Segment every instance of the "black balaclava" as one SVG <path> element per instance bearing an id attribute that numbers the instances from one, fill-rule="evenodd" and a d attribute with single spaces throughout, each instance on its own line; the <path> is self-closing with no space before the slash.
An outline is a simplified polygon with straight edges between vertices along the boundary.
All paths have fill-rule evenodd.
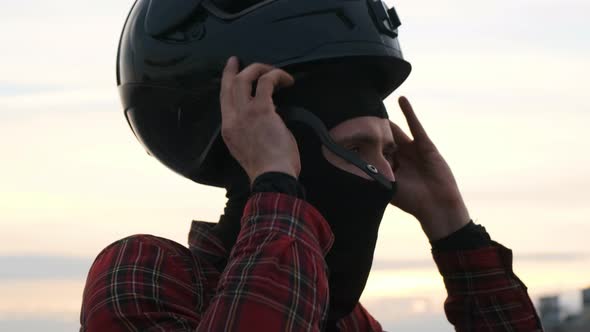
<path id="1" fill-rule="evenodd" d="M 297 141 L 300 152 L 302 167 L 299 179 L 306 191 L 306 200 L 319 211 L 329 224 L 335 237 L 334 245 L 326 256 L 326 260 L 329 271 L 330 303 L 328 314 L 328 328 L 333 327 L 338 320 L 351 312 L 358 302 L 366 283 L 371 267 L 380 223 L 386 207 L 391 200 L 395 191 L 395 185 L 390 191 L 376 181 L 363 178 L 338 168 L 325 159 L 319 138 L 307 127 L 301 124 L 293 125 L 288 124 Z M 329 130 L 342 122 L 356 117 L 371 116 L 386 119 L 387 114 L 380 95 L 366 82 L 355 82 L 354 86 L 348 85 L 341 81 L 314 79 L 287 90 L 275 99 L 278 105 L 298 106 L 307 109 L 319 117 Z"/>
<path id="2" fill-rule="evenodd" d="M 376 181 L 365 179 L 340 169 L 327 161 L 322 153 L 322 145 L 316 134 L 303 124 L 287 124 L 297 141 L 301 159 L 302 169 L 299 179 L 306 191 L 306 200 L 316 208 L 328 222 L 335 237 L 335 241 L 325 260 L 329 270 L 330 302 L 328 312 L 328 330 L 334 329 L 337 321 L 351 312 L 358 302 L 366 283 L 371 266 L 380 223 L 385 209 L 392 198 L 395 191 L 386 189 Z M 388 117 L 380 96 L 367 84 L 355 84 L 354 88 L 333 82 L 335 81 L 311 80 L 280 92 L 274 99 L 277 106 L 286 105 L 304 107 L 319 117 L 329 130 L 345 120 L 363 116 Z M 239 165 L 232 165 L 233 172 L 227 179 L 226 187 L 228 200 L 224 213 L 221 217 L 219 223 L 213 230 L 221 239 L 228 252 L 235 243 L 240 229 L 240 219 L 250 191 L 248 178 Z"/>
<path id="3" fill-rule="evenodd" d="M 230 253 L 232 248 L 235 244 L 241 228 L 241 219 L 246 204 L 251 193 L 249 179 L 246 173 L 234 158 L 228 158 L 225 171 L 226 176 L 224 186 L 226 189 L 226 196 L 228 199 L 224 210 L 224 214 L 220 216 L 219 222 L 212 228 L 212 232 L 220 239 L 228 254 Z M 227 262 L 218 262 L 220 269 L 224 269 Z"/>

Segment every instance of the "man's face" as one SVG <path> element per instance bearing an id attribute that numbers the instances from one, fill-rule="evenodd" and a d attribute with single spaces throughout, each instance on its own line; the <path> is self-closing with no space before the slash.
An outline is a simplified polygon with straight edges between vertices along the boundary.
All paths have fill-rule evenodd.
<path id="1" fill-rule="evenodd" d="M 395 144 L 388 119 L 384 119 L 372 116 L 364 116 L 350 119 L 343 122 L 332 128 L 329 132 L 333 140 L 338 144 L 347 149 L 358 153 L 364 161 L 376 167 L 382 175 L 394 182 L 395 178 L 393 171 L 394 155 L 397 148 Z M 355 166 L 342 159 L 323 147 L 323 153 L 326 159 L 332 164 L 339 168 L 348 172 L 367 179 L 371 179 L 369 176 Z"/>

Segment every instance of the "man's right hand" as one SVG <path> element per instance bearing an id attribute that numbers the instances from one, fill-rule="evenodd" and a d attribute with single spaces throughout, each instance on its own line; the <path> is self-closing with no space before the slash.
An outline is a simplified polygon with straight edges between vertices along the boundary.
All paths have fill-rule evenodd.
<path id="1" fill-rule="evenodd" d="M 232 56 L 228 61 L 223 73 L 220 97 L 222 120 L 221 135 L 232 156 L 238 161 L 249 177 L 251 183 L 260 175 L 267 172 L 279 172 L 288 174 L 297 178 L 301 170 L 301 166 L 298 148 L 294 138 L 276 111 L 272 96 L 276 88 L 287 87 L 294 84 L 294 78 L 285 71 L 268 65 L 255 63 L 250 65 L 240 72 L 238 59 Z M 256 83 L 256 95 L 252 96 L 253 83 Z"/>

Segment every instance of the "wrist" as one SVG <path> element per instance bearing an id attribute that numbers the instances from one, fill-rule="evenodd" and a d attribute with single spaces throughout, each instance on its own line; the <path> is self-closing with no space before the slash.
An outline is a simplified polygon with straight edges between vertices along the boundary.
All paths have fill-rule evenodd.
<path id="1" fill-rule="evenodd" d="M 454 207 L 425 209 L 426 213 L 421 216 L 417 217 L 425 234 L 431 242 L 441 239 L 446 237 L 467 225 L 471 219 L 467 209 L 464 204 Z"/>

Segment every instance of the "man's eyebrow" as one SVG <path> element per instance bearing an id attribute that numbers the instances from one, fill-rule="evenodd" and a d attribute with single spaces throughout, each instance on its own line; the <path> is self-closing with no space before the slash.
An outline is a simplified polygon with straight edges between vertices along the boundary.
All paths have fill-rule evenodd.
<path id="1" fill-rule="evenodd" d="M 372 135 L 362 132 L 360 133 L 356 133 L 342 138 L 337 140 L 337 143 L 342 144 L 358 143 L 369 144 L 376 144 L 380 141 L 378 138 Z M 394 141 L 390 141 L 385 143 L 385 149 L 392 150 L 396 151 L 398 149 L 398 145 L 393 142 Z"/>

